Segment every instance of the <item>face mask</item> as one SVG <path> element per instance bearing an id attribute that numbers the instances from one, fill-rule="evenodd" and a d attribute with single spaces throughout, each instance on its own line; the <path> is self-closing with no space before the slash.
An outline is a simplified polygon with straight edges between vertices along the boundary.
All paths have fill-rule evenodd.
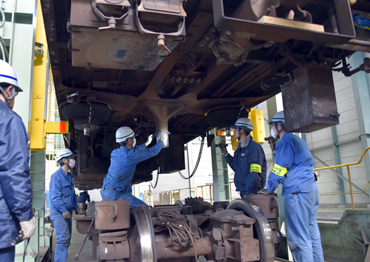
<path id="1" fill-rule="evenodd" d="M 73 169 L 74 168 L 76 163 L 75 159 L 69 159 L 69 163 L 68 164 L 71 169 Z"/>
<path id="2" fill-rule="evenodd" d="M 270 133 L 271 136 L 276 139 L 277 138 L 273 128 L 271 128 Z"/>
<path id="3" fill-rule="evenodd" d="M 133 138 L 132 148 L 136 146 L 136 138 Z"/>

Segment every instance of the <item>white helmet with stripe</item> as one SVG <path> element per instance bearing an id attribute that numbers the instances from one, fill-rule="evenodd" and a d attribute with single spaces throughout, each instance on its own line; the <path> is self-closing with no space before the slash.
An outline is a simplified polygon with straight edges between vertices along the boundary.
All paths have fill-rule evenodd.
<path id="1" fill-rule="evenodd" d="M 5 98 L 10 99 L 14 96 L 15 92 L 15 91 L 20 92 L 24 91 L 18 86 L 17 76 L 13 68 L 6 62 L 4 60 L 0 60 L 0 84 L 4 84 L 11 85 L 15 87 L 15 89 L 12 93 L 11 97 L 7 97 Z M 0 86 L 0 90 L 4 95 L 5 96 L 4 92 L 3 87 Z"/>
<path id="2" fill-rule="evenodd" d="M 278 123 L 277 124 L 279 123 L 283 125 L 284 123 L 285 125 L 284 111 L 280 111 L 278 112 L 274 115 L 272 119 L 268 124 L 271 125 L 274 123 Z"/>
<path id="3" fill-rule="evenodd" d="M 57 152 L 55 160 L 58 162 L 62 159 L 65 158 L 71 157 L 75 157 L 76 155 L 77 154 L 73 154 L 73 152 L 69 149 L 66 148 L 62 149 Z"/>
<path id="4" fill-rule="evenodd" d="M 246 130 L 253 131 L 253 124 L 251 120 L 247 118 L 239 118 L 236 122 L 231 128 L 235 128 L 234 129 L 237 127 L 241 128 Z"/>
<path id="5" fill-rule="evenodd" d="M 120 127 L 116 132 L 116 142 L 118 143 L 125 142 L 128 138 L 132 138 L 137 136 L 131 128 L 126 126 L 122 126 L 124 127 Z"/>

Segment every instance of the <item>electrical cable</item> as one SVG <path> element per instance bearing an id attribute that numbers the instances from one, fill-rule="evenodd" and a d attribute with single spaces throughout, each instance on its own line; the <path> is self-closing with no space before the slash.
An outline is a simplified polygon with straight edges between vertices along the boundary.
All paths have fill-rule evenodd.
<path id="1" fill-rule="evenodd" d="M 183 179 L 188 179 L 192 178 L 195 174 L 198 168 L 200 161 L 203 150 L 204 144 L 205 136 L 203 137 L 202 138 L 200 149 L 198 156 L 198 158 L 196 164 L 192 173 L 189 177 L 185 177 L 182 173 L 183 172 L 179 171 L 178 172 Z"/>
<path id="2" fill-rule="evenodd" d="M 2 19 L 1 17 L 0 28 L 4 26 L 5 22 L 5 16 L 4 12 L 0 6 L 0 12 Z"/>
<path id="3" fill-rule="evenodd" d="M 157 187 L 158 182 L 159 178 L 159 168 L 157 171 L 157 176 L 155 184 L 155 185 L 154 187 L 151 182 L 150 180 L 150 184 L 153 189 Z"/>

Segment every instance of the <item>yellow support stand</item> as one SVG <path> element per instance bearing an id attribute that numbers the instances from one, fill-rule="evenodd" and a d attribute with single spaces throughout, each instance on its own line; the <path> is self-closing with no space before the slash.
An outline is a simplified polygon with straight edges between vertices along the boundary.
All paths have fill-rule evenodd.
<path id="1" fill-rule="evenodd" d="M 252 121 L 254 130 L 251 134 L 253 138 L 254 141 L 260 144 L 262 144 L 266 141 L 264 141 L 265 135 L 265 127 L 263 114 L 263 110 L 252 108 L 250 112 L 249 113 L 249 119 Z"/>
<path id="2" fill-rule="evenodd" d="M 69 133 L 69 125 L 68 121 L 60 122 L 46 122 L 45 117 L 45 101 L 48 77 L 48 69 L 50 75 L 51 73 L 50 64 L 48 60 L 48 48 L 40 0 L 38 0 L 37 9 L 37 19 L 36 26 L 34 67 L 33 78 L 32 101 L 31 120 L 29 124 L 30 150 L 45 150 L 45 142 L 46 134 Z"/>

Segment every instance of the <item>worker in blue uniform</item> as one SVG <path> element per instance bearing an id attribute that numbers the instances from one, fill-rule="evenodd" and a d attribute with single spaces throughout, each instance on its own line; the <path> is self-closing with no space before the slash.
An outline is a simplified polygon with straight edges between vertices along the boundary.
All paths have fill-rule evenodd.
<path id="1" fill-rule="evenodd" d="M 226 161 L 235 172 L 234 180 L 236 191 L 240 191 L 240 195 L 241 197 L 256 193 L 264 187 L 266 182 L 266 178 L 267 166 L 264 152 L 261 146 L 255 142 L 250 134 L 253 129 L 253 125 L 250 119 L 246 118 L 240 118 L 236 121 L 235 125 L 230 128 L 234 130 L 234 138 L 238 140 L 237 149 L 234 153 L 234 158 L 227 152 L 226 145 L 220 145 L 220 149 L 225 156 Z"/>
<path id="2" fill-rule="evenodd" d="M 281 138 L 276 147 L 275 160 L 276 162 L 266 184 L 270 193 L 274 193 L 279 183 L 282 183 L 285 207 L 285 212 L 287 241 L 295 262 L 324 262 L 323 254 L 319 229 L 315 216 L 319 205 L 319 196 L 318 189 L 315 183 L 313 168 L 313 159 L 305 141 L 291 133 L 285 131 L 284 124 L 285 126 L 284 111 L 277 112 L 269 124 L 272 125 L 271 135 L 276 139 Z M 274 142 L 270 141 L 273 151 L 275 150 Z"/>
<path id="3" fill-rule="evenodd" d="M 79 203 L 84 203 L 87 202 L 85 201 L 90 202 L 90 196 L 87 191 L 87 190 L 84 191 L 78 194 L 77 201 Z"/>
<path id="4" fill-rule="evenodd" d="M 164 146 L 165 131 L 161 129 L 158 135 L 159 141 L 152 147 L 146 150 L 146 148 L 152 141 L 152 135 L 149 136 L 146 143 L 136 146 L 136 136 L 133 130 L 129 127 L 123 126 L 116 131 L 116 142 L 120 144 L 120 148 L 113 150 L 111 154 L 111 164 L 105 177 L 103 182 L 103 186 L 100 192 L 103 199 L 110 201 L 115 201 L 119 199 L 128 200 L 131 206 L 137 207 L 145 203 L 131 194 L 132 190 L 130 185 L 136 169 L 136 165 L 140 162 L 157 155 Z"/>
<path id="5" fill-rule="evenodd" d="M 35 233 L 36 225 L 32 210 L 32 187 L 30 179 L 28 139 L 27 133 L 24 125 L 20 117 L 13 111 L 12 111 L 17 93 L 23 90 L 18 86 L 17 77 L 14 70 L 9 64 L 0 59 L 0 261 L 12 262 L 15 258 L 15 240 L 18 236 L 21 229 L 24 236 L 19 240 L 30 238 Z"/>
<path id="6" fill-rule="evenodd" d="M 57 262 L 65 262 L 68 256 L 68 248 L 70 243 L 72 228 L 72 214 L 74 210 L 77 210 L 77 197 L 74 190 L 74 184 L 72 181 L 72 174 L 68 171 L 75 166 L 75 156 L 70 149 L 65 148 L 58 151 L 56 156 L 56 160 L 60 167 L 57 171 L 52 174 L 49 186 L 50 202 L 51 200 L 50 217 L 54 226 L 57 239 L 55 250 L 54 261 Z"/>

